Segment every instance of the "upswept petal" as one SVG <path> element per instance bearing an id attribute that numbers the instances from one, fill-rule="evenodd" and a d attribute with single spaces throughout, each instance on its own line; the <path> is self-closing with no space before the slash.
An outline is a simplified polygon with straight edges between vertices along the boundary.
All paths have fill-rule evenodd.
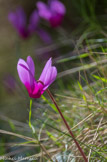
<path id="1" fill-rule="evenodd" d="M 19 77 L 22 83 L 24 84 L 27 89 L 29 93 L 33 90 L 34 86 L 34 78 L 31 72 L 30 71 L 29 67 L 26 62 L 22 59 L 19 59 L 17 66 L 17 70 L 19 75 Z"/>
<path id="2" fill-rule="evenodd" d="M 51 18 L 51 14 L 50 10 L 46 4 L 40 1 L 38 3 L 37 1 L 37 5 L 36 3 L 40 17 L 45 18 L 43 19 L 49 20 L 50 16 Z"/>
<path id="3" fill-rule="evenodd" d="M 53 66 L 49 68 L 47 73 L 46 74 L 44 82 L 44 86 L 43 90 L 45 90 L 49 87 L 50 83 L 51 85 L 52 83 L 56 78 L 57 74 L 57 70 L 56 67 Z"/>
<path id="4" fill-rule="evenodd" d="M 29 32 L 26 27 L 26 16 L 24 11 L 21 7 L 19 8 L 14 12 L 9 13 L 8 18 L 9 20 L 16 29 L 19 34 L 22 38 L 27 38 L 29 36 Z"/>
<path id="5" fill-rule="evenodd" d="M 8 16 L 9 21 L 13 24 L 14 27 L 18 29 L 21 28 L 25 27 L 26 25 L 26 16 L 23 9 L 21 7 L 17 9 L 16 12 L 10 12 Z"/>
<path id="6" fill-rule="evenodd" d="M 12 12 L 10 12 L 8 16 L 8 19 L 12 24 L 16 29 L 18 24 L 16 17 L 16 15 Z"/>
<path id="7" fill-rule="evenodd" d="M 45 78 L 48 71 L 52 64 L 52 58 L 50 58 L 45 65 L 45 66 L 40 76 L 39 80 L 43 82 L 44 83 Z"/>
<path id="8" fill-rule="evenodd" d="M 47 32 L 44 30 L 39 28 L 39 29 L 36 30 L 36 32 L 42 40 L 46 43 L 52 43 L 52 39 L 48 32 Z"/>
<path id="9" fill-rule="evenodd" d="M 30 57 L 32 56 L 28 56 L 27 59 L 27 64 L 34 78 L 35 72 L 35 66 L 32 58 Z"/>
<path id="10" fill-rule="evenodd" d="M 59 14 L 64 15 L 66 11 L 66 9 L 64 5 L 62 5 L 64 4 L 59 1 L 55 0 L 53 1 L 51 1 L 50 5 L 51 11 L 55 12 Z"/>
<path id="11" fill-rule="evenodd" d="M 16 16 L 18 23 L 19 27 L 25 27 L 26 25 L 26 16 L 24 11 L 23 8 L 19 7 L 16 11 Z"/>
<path id="12" fill-rule="evenodd" d="M 40 20 L 38 12 L 35 10 L 34 10 L 30 17 L 29 22 L 28 29 L 30 33 L 34 32 L 36 29 L 39 23 L 39 19 Z"/>

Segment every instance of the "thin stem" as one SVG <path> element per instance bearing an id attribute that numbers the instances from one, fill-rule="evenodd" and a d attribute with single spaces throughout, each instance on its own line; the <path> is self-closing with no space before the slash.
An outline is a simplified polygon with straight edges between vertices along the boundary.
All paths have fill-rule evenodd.
<path id="1" fill-rule="evenodd" d="M 31 121 L 32 109 L 31 111 L 32 105 L 32 99 L 30 99 L 30 104 L 29 117 L 29 123 L 28 121 L 29 126 L 31 129 L 34 135 L 35 131 L 35 130 L 32 124 L 31 125 Z"/>
<path id="2" fill-rule="evenodd" d="M 83 157 L 85 162 L 88 162 L 87 158 L 79 144 L 75 138 L 69 126 L 62 113 L 55 100 L 53 96 L 49 90 L 48 88 L 47 90 L 46 90 L 49 96 L 56 107 L 62 119 L 65 124 L 65 125 L 67 128 L 74 141 L 80 152 Z"/>
<path id="3" fill-rule="evenodd" d="M 31 129 L 31 113 L 32 113 L 31 109 L 32 105 L 32 99 L 30 99 L 30 104 L 29 117 L 29 126 Z"/>

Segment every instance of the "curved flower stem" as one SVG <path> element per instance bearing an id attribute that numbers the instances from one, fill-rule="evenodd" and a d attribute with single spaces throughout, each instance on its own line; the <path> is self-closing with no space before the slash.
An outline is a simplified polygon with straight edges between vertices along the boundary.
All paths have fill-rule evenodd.
<path id="1" fill-rule="evenodd" d="M 55 100 L 53 96 L 49 90 L 48 88 L 47 90 L 46 90 L 49 96 L 56 107 L 62 119 L 65 124 L 65 125 L 73 139 L 80 152 L 83 157 L 85 162 L 88 162 L 87 158 L 79 144 L 75 138 L 69 126 L 62 113 Z"/>

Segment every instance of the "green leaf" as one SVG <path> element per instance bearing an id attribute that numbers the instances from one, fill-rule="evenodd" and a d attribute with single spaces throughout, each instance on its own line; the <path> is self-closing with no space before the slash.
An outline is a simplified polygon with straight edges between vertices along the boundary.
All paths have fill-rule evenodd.
<path id="1" fill-rule="evenodd" d="M 107 83 L 107 79 L 106 79 L 102 77 L 100 77 L 96 75 L 92 75 L 93 77 L 99 80 L 101 80 L 105 83 Z"/>
<path id="2" fill-rule="evenodd" d="M 82 54 L 78 56 L 78 55 L 66 58 L 61 59 L 57 61 L 57 63 L 61 63 L 74 60 L 88 57 L 88 56 L 93 54 L 88 53 L 84 53 Z"/>
<path id="3" fill-rule="evenodd" d="M 54 134 L 50 133 L 52 132 L 46 131 L 47 135 L 59 146 L 61 146 L 61 143 L 59 143 L 56 137 L 52 135 Z"/>
<path id="4" fill-rule="evenodd" d="M 82 92 L 83 92 L 83 88 L 79 82 L 78 83 L 79 87 Z M 87 100 L 84 94 L 82 95 L 83 97 L 83 99 L 86 103 L 87 101 Z"/>
<path id="5" fill-rule="evenodd" d="M 94 95 L 97 95 L 106 90 L 107 90 L 107 87 L 103 88 Z"/>
<path id="6" fill-rule="evenodd" d="M 14 130 L 15 132 L 15 126 L 13 122 L 9 120 L 8 121 L 10 126 L 13 132 Z"/>

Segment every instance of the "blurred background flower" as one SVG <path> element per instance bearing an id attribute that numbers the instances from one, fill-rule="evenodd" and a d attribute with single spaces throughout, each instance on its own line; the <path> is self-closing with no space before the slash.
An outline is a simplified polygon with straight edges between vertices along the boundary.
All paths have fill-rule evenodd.
<path id="1" fill-rule="evenodd" d="M 39 35 L 40 37 L 43 41 L 47 43 L 51 43 L 52 39 L 51 41 L 51 36 L 48 34 L 49 33 L 39 27 L 40 18 L 38 14 L 38 11 L 36 10 L 34 10 L 31 14 L 27 25 L 27 18 L 23 8 L 22 7 L 18 7 L 20 8 L 17 8 L 15 12 L 10 12 L 8 15 L 8 19 L 16 30 L 17 32 L 20 36 L 21 37 L 24 39 L 28 38 L 29 37 L 35 33 L 37 33 L 38 37 Z"/>
<path id="2" fill-rule="evenodd" d="M 39 12 L 40 17 L 48 21 L 52 27 L 56 27 L 60 26 L 63 20 L 64 16 L 66 12 L 66 9 L 63 3 L 58 0 L 54 0 L 52 1 L 48 1 L 48 4 L 45 4 L 45 3 L 41 1 L 37 2 L 37 5 L 36 3 L 38 10 L 38 14 Z"/>
<path id="3" fill-rule="evenodd" d="M 10 12 L 8 16 L 8 18 L 9 20 L 17 31 L 19 35 L 23 38 L 27 38 L 28 37 L 34 32 L 35 32 L 36 29 L 38 25 L 39 21 L 39 17 L 37 11 L 33 11 L 33 12 L 30 17 L 28 26 L 27 23 L 27 21 L 25 12 L 24 12 L 23 8 L 19 7 L 21 8 L 16 9 L 16 11 L 14 12 Z"/>

